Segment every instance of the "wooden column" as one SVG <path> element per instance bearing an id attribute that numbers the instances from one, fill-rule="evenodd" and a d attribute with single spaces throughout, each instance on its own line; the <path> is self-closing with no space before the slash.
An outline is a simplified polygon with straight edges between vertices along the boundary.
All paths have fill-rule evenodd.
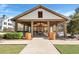
<path id="1" fill-rule="evenodd" d="M 52 25 L 52 33 L 54 30 L 53 29 L 55 28 L 53 26 L 55 25 Z"/>
<path id="2" fill-rule="evenodd" d="M 50 28 L 50 32 L 53 32 L 53 29 L 51 25 Z"/>
<path id="3" fill-rule="evenodd" d="M 18 24 L 15 20 L 15 30 L 17 33 L 18 25 Z"/>
<path id="4" fill-rule="evenodd" d="M 31 32 L 33 38 L 33 21 L 31 21 Z"/>
<path id="5" fill-rule="evenodd" d="M 50 23 L 51 22 L 47 21 L 48 27 L 48 34 L 50 31 Z"/>
<path id="6" fill-rule="evenodd" d="M 67 28 L 66 21 L 63 22 L 64 28 L 63 32 L 64 30 L 64 36 L 66 39 L 67 33 Z"/>
<path id="7" fill-rule="evenodd" d="M 25 38 L 25 24 L 23 24 L 23 35 Z"/>
<path id="8" fill-rule="evenodd" d="M 25 23 L 23 26 L 23 32 L 25 32 Z"/>
<path id="9" fill-rule="evenodd" d="M 58 24 L 54 25 L 56 26 L 56 35 L 57 37 L 58 28 Z"/>

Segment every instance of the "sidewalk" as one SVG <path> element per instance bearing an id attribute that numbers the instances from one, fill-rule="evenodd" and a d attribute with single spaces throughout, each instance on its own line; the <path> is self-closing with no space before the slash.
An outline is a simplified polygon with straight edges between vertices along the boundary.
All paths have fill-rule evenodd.
<path id="1" fill-rule="evenodd" d="M 38 38 L 33 38 L 31 42 L 19 53 L 22 54 L 60 54 L 50 41 L 48 39 Z"/>
<path id="2" fill-rule="evenodd" d="M 79 40 L 49 40 L 53 43 L 51 44 L 77 44 L 78 45 L 79 44 Z"/>
<path id="3" fill-rule="evenodd" d="M 0 40 L 0 44 L 29 44 L 31 40 Z"/>

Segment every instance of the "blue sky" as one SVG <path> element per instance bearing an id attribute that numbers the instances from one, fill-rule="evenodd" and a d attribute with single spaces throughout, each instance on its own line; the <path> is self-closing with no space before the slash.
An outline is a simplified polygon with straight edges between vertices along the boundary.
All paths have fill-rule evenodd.
<path id="1" fill-rule="evenodd" d="M 32 8 L 38 5 L 36 4 L 0 4 L 0 15 L 3 15 L 4 14 L 10 17 L 13 17 L 19 14 Z M 41 4 L 44 6 L 50 9 L 60 13 L 64 15 L 68 16 L 74 13 L 75 8 L 79 7 L 79 4 Z"/>

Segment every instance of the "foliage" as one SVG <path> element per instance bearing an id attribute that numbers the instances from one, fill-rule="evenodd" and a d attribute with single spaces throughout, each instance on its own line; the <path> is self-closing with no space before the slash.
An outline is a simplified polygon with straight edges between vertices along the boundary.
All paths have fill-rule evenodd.
<path id="1" fill-rule="evenodd" d="M 76 11 L 74 12 L 79 13 L 79 7 L 74 10 Z"/>
<path id="2" fill-rule="evenodd" d="M 76 33 L 77 35 L 79 32 L 79 8 L 77 8 L 76 7 L 75 12 L 74 14 L 69 16 L 71 19 L 69 23 L 68 24 L 67 29 L 69 30 L 67 30 L 69 34 L 70 32 L 72 36 L 73 35 Z"/>
<path id="3" fill-rule="evenodd" d="M 22 39 L 23 34 L 20 32 L 8 32 L 10 33 L 6 33 L 4 37 L 6 39 Z"/>
<path id="4" fill-rule="evenodd" d="M 0 39 L 3 39 L 4 38 L 4 34 L 0 34 Z"/>
<path id="5" fill-rule="evenodd" d="M 18 39 L 21 39 L 23 35 L 22 31 L 21 33 L 20 31 L 17 36 Z"/>

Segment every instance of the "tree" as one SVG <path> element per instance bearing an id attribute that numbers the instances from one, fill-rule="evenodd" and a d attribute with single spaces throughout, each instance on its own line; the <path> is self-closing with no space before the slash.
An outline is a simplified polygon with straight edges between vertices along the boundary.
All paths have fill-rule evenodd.
<path id="1" fill-rule="evenodd" d="M 76 7 L 75 12 L 74 14 L 69 16 L 71 20 L 70 21 L 68 24 L 67 29 L 68 27 L 68 32 L 72 34 L 70 35 L 74 35 L 75 33 L 79 33 L 79 8 L 77 8 Z"/>
<path id="2" fill-rule="evenodd" d="M 79 7 L 74 10 L 76 11 L 74 12 L 79 13 Z"/>

